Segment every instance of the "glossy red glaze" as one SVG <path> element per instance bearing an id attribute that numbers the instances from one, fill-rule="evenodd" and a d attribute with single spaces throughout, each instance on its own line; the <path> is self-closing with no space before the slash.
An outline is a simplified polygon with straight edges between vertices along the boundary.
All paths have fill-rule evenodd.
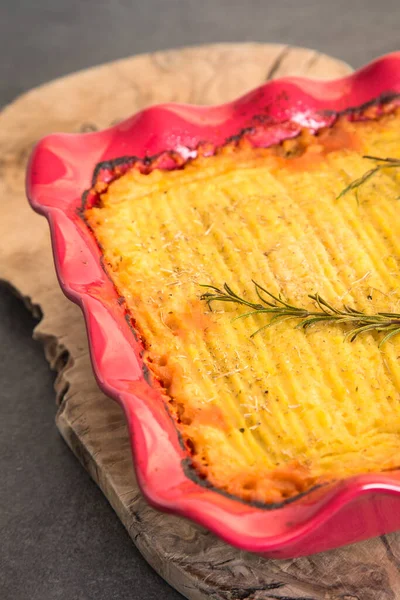
<path id="1" fill-rule="evenodd" d="M 251 128 L 252 143 L 266 146 L 297 134 L 301 127 L 317 128 L 331 124 L 337 113 L 375 100 L 382 96 L 400 94 L 400 52 L 380 59 L 350 76 L 339 80 L 327 82 L 290 78 L 270 82 L 232 103 L 214 107 L 203 107 L 167 104 L 150 108 L 107 130 L 86 134 L 54 134 L 41 140 L 32 153 L 27 176 L 27 193 L 33 208 L 47 217 L 50 225 L 56 268 L 61 287 L 69 298 L 81 306 L 85 316 L 94 371 L 100 387 L 123 406 L 128 422 L 137 477 L 144 495 L 153 506 L 193 519 L 237 547 L 274 557 L 291 557 L 314 553 L 400 528 L 400 471 L 355 477 L 314 490 L 279 508 L 253 506 L 197 483 L 185 474 L 182 461 L 187 457 L 179 442 L 175 426 L 157 392 L 144 379 L 141 366 L 140 347 L 127 323 L 114 288 L 101 266 L 98 246 L 77 212 L 83 192 L 90 187 L 94 168 L 97 163 L 123 156 L 149 157 L 173 149 L 187 159 L 200 142 L 208 141 L 211 150 L 245 128 Z"/>

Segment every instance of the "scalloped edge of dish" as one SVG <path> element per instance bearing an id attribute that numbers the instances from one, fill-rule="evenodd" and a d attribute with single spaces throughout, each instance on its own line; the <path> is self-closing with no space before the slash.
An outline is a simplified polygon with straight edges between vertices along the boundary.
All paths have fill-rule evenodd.
<path id="1" fill-rule="evenodd" d="M 114 288 L 101 266 L 99 249 L 77 214 L 84 190 L 89 188 L 95 165 L 121 157 L 138 156 L 145 160 L 167 151 L 174 151 L 187 159 L 205 139 L 214 148 L 244 130 L 255 130 L 260 123 L 269 136 L 263 145 L 272 145 L 295 135 L 304 127 L 315 129 L 331 124 L 338 114 L 373 104 L 400 93 L 400 52 L 377 60 L 351 75 L 335 81 L 319 81 L 296 78 L 287 78 L 270 82 L 230 103 L 212 107 L 167 104 L 149 108 L 104 131 L 86 134 L 53 134 L 40 141 L 32 153 L 27 173 L 27 191 L 32 207 L 49 219 L 56 270 L 62 289 L 69 298 L 80 305 L 84 313 L 94 371 L 101 390 L 121 403 L 127 418 L 138 482 L 146 498 L 155 507 L 188 517 L 206 527 L 230 543 L 240 548 L 273 556 L 287 557 L 309 553 L 306 546 L 340 515 L 371 492 L 400 499 L 400 472 L 361 475 L 310 491 L 281 506 L 255 506 L 198 483 L 188 476 L 184 464 L 187 455 L 179 441 L 176 428 L 154 388 L 149 386 L 142 373 L 140 343 L 133 335 Z M 374 523 L 365 534 L 316 546 L 318 551 L 391 530 L 392 524 L 381 525 Z M 348 527 L 348 516 L 339 521 Z M 400 527 L 399 518 L 393 528 Z"/>

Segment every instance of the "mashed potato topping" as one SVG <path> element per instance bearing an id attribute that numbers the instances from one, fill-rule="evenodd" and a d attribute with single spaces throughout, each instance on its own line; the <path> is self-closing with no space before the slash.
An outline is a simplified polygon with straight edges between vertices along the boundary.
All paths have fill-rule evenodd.
<path id="1" fill-rule="evenodd" d="M 308 295 L 318 293 L 335 306 L 346 304 L 367 312 L 400 311 L 400 169 L 383 170 L 359 188 L 358 199 L 353 191 L 337 199 L 343 188 L 374 166 L 363 155 L 400 157 L 400 113 L 395 111 L 376 120 L 353 122 L 342 118 L 334 126 L 315 135 L 305 131 L 298 138 L 269 149 L 255 149 L 244 143 L 225 147 L 214 156 L 194 159 L 180 169 L 142 174 L 134 167 L 106 187 L 97 205 L 86 210 L 85 217 L 102 250 L 107 271 L 133 317 L 146 347 L 144 359 L 156 381 L 161 383 L 170 410 L 185 441 L 197 472 L 218 488 L 248 500 L 270 503 L 292 497 L 319 482 L 400 466 L 400 336 L 396 336 L 379 349 L 380 334 L 366 333 L 352 343 L 344 340 L 345 328 L 332 324 L 316 325 L 305 332 L 283 320 L 251 339 L 250 334 L 265 323 L 265 314 L 233 321 L 243 310 L 233 305 L 215 303 L 211 312 L 201 299 L 201 284 L 221 285 L 226 281 L 233 289 L 256 301 L 252 280 L 302 307 L 314 306 Z"/>

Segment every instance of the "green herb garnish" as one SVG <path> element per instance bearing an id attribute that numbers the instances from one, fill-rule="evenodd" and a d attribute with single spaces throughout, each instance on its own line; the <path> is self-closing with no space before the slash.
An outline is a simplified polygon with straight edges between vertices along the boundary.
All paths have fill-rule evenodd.
<path id="1" fill-rule="evenodd" d="M 227 302 L 248 307 L 252 310 L 238 316 L 234 320 L 261 314 L 265 314 L 271 317 L 269 322 L 252 333 L 252 337 L 279 321 L 280 322 L 291 319 L 299 320 L 296 328 L 306 329 L 317 323 L 335 323 L 341 325 L 351 325 L 350 329 L 345 335 L 345 339 L 355 340 L 359 335 L 371 331 L 386 333 L 378 346 L 380 347 L 391 338 L 400 333 L 400 313 L 379 312 L 370 315 L 345 305 L 341 309 L 335 308 L 318 294 L 307 296 L 314 301 L 316 307 L 314 311 L 295 306 L 283 300 L 281 296 L 274 295 L 253 280 L 257 296 L 261 303 L 252 302 L 238 295 L 225 282 L 223 289 L 210 285 L 200 285 L 211 290 L 202 294 L 201 299 L 207 302 L 210 309 L 212 302 Z"/>
<path id="2" fill-rule="evenodd" d="M 363 158 L 374 161 L 378 163 L 375 167 L 369 170 L 360 177 L 352 182 L 345 188 L 341 192 L 336 198 L 339 199 L 350 191 L 355 190 L 356 197 L 358 203 L 358 193 L 359 187 L 369 180 L 376 174 L 380 171 L 389 168 L 400 168 L 400 159 L 392 158 L 388 157 L 384 158 L 368 155 L 364 155 Z"/>
<path id="3" fill-rule="evenodd" d="M 293 305 L 283 300 L 281 296 L 275 296 L 252 279 L 260 303 L 249 301 L 237 294 L 225 283 L 223 289 L 210 285 L 200 285 L 211 290 L 201 295 L 201 300 L 206 301 L 211 311 L 211 303 L 216 301 L 232 303 L 248 307 L 252 310 L 238 316 L 234 320 L 265 313 L 271 317 L 268 323 L 262 326 L 251 335 L 252 337 L 277 322 L 292 319 L 300 320 L 295 328 L 305 329 L 317 323 L 334 323 L 342 325 L 352 325 L 344 337 L 352 342 L 361 334 L 371 331 L 386 333 L 379 344 L 379 348 L 391 338 L 400 333 L 400 313 L 380 312 L 370 315 L 345 305 L 340 309 L 331 305 L 318 294 L 308 295 L 314 302 L 317 310 L 313 311 Z M 352 182 L 338 195 L 337 200 L 354 189 L 358 202 L 358 191 L 361 186 L 380 171 L 389 168 L 400 168 L 400 159 L 388 157 L 384 158 L 364 154 L 363 158 L 377 162 L 375 167 L 369 170 L 362 176 Z"/>

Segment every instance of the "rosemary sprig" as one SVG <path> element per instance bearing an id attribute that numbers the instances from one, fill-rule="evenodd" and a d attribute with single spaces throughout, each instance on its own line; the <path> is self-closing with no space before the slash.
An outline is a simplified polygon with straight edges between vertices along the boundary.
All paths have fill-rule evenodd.
<path id="1" fill-rule="evenodd" d="M 358 203 L 358 193 L 359 187 L 370 179 L 381 170 L 389 168 L 400 168 L 400 159 L 387 157 L 386 158 L 378 157 L 370 155 L 364 155 L 363 158 L 374 161 L 378 163 L 375 167 L 371 169 L 366 172 L 359 178 L 350 183 L 347 187 L 345 187 L 337 197 L 337 201 L 339 199 L 349 192 L 355 190 L 357 201 Z"/>
<path id="2" fill-rule="evenodd" d="M 201 300 L 206 301 L 211 311 L 211 303 L 216 301 L 225 302 L 246 306 L 252 310 L 238 316 L 234 320 L 260 314 L 265 314 L 271 317 L 269 322 L 252 333 L 251 337 L 253 337 L 264 329 L 269 327 L 278 321 L 283 321 L 291 319 L 299 319 L 296 328 L 306 329 L 317 323 L 331 323 L 351 325 L 350 329 L 344 336 L 352 342 L 361 334 L 371 331 L 386 333 L 379 344 L 379 348 L 391 338 L 400 333 L 400 313 L 380 312 L 370 315 L 345 305 L 340 309 L 336 308 L 330 304 L 318 294 L 309 295 L 308 297 L 313 300 L 316 306 L 315 311 L 295 306 L 283 300 L 281 296 L 275 296 L 252 279 L 259 302 L 251 302 L 235 293 L 228 284 L 224 284 L 223 289 L 210 285 L 200 285 L 211 290 L 201 295 Z"/>

